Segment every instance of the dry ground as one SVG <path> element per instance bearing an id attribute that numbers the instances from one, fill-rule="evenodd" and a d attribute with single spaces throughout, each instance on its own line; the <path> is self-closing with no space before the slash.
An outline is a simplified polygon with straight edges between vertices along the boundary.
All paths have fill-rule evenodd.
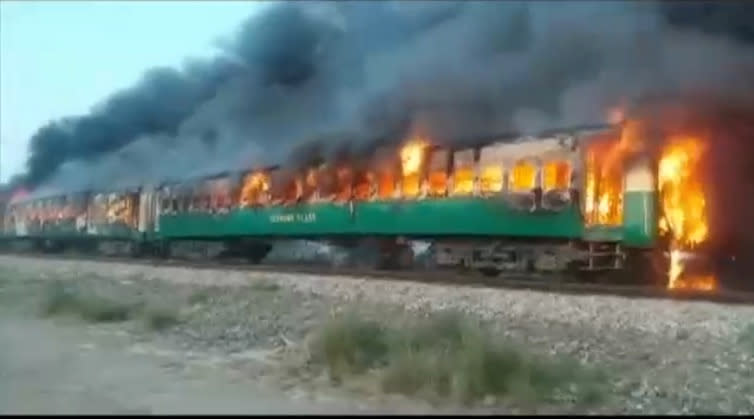
<path id="1" fill-rule="evenodd" d="M 2 392 L 4 412 L 263 412 L 437 412 L 492 412 L 718 413 L 752 414 L 754 405 L 754 308 L 706 303 L 557 295 L 517 290 L 513 291 L 300 275 L 150 267 L 89 262 L 67 262 L 0 256 L 0 302 L 3 308 L 0 386 L 15 390 Z M 601 373 L 600 381 L 573 380 L 574 385 L 599 386 L 601 396 L 585 404 L 556 392 L 546 400 L 520 399 L 507 380 L 501 397 L 481 397 L 482 406 L 464 407 L 452 397 L 431 407 L 438 398 L 419 390 L 410 397 L 386 395 L 391 389 L 381 372 L 401 363 L 390 357 L 403 355 L 387 337 L 384 351 L 366 361 L 349 361 L 346 344 L 327 347 L 328 360 L 317 365 L 312 343 L 328 329 L 333 342 L 362 342 L 358 331 L 375 320 L 391 331 L 415 331 L 408 325 L 449 309 L 481 322 L 485 329 L 527 354 L 535 354 L 544 363 L 503 362 L 496 348 L 480 340 L 479 348 L 469 345 L 467 338 L 460 339 L 462 350 L 439 352 L 419 349 L 412 365 L 431 365 L 427 358 L 450 359 L 458 371 L 418 381 L 425 389 L 443 391 L 443 381 L 467 383 L 460 389 L 496 390 L 495 377 L 472 377 L 470 371 L 497 369 L 536 384 L 536 377 L 555 377 L 541 366 L 563 358 L 581 361 L 582 368 Z M 39 311 L 49 296 L 51 279 L 124 302 L 145 301 L 144 306 L 126 313 L 95 304 L 80 313 L 79 321 L 67 316 L 44 316 Z M 371 367 L 362 374 L 352 374 L 335 385 L 330 378 L 336 364 L 330 358 Z M 332 326 L 338 312 L 365 320 L 355 326 Z M 413 377 L 399 376 L 403 382 Z"/>

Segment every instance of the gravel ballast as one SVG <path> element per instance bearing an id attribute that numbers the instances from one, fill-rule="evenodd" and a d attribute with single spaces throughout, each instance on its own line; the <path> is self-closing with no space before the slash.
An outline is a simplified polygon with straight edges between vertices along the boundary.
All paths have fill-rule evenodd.
<path id="1" fill-rule="evenodd" d="M 328 313 L 356 305 L 379 306 L 386 314 L 407 311 L 424 316 L 445 309 L 458 310 L 486 321 L 511 339 L 540 351 L 572 356 L 588 364 L 604 366 L 610 373 L 615 398 L 603 411 L 621 413 L 715 413 L 754 414 L 754 352 L 745 338 L 754 323 L 754 307 L 703 302 L 636 299 L 618 297 L 562 295 L 536 291 L 478 288 L 384 280 L 228 270 L 161 267 L 106 262 L 46 260 L 32 257 L 0 256 L 0 264 L 36 277 L 52 279 L 94 274 L 132 283 L 172 283 L 196 289 L 211 287 L 226 290 L 214 293 L 207 309 L 195 313 L 203 319 L 196 319 L 172 331 L 187 345 L 221 346 L 225 352 L 237 352 L 256 346 L 275 347 L 303 339 L 307 331 Z M 242 292 L 240 289 L 267 289 L 267 294 Z"/>

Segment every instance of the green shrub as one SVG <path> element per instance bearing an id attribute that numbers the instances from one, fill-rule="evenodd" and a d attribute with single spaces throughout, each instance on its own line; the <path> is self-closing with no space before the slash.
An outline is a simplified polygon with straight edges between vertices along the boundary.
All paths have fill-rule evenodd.
<path id="1" fill-rule="evenodd" d="M 601 398 L 603 377 L 582 367 L 576 362 L 563 359 L 549 359 L 538 357 L 489 333 L 480 325 L 457 313 L 445 312 L 400 329 L 352 315 L 335 318 L 325 325 L 315 339 L 311 349 L 311 361 L 325 366 L 332 378 L 340 379 L 349 374 L 360 374 L 372 369 L 380 369 L 381 387 L 384 392 L 423 396 L 444 400 L 451 399 L 466 403 L 477 402 L 489 397 L 510 399 L 523 403 L 555 400 L 562 396 L 580 402 L 593 403 Z"/>
<path id="2" fill-rule="evenodd" d="M 74 285 L 67 284 L 62 281 L 55 281 L 45 287 L 41 305 L 42 314 L 48 316 L 63 314 L 76 314 L 85 320 L 93 322 L 119 322 L 129 320 L 136 308 L 135 306 L 108 296 L 101 295 Z"/>

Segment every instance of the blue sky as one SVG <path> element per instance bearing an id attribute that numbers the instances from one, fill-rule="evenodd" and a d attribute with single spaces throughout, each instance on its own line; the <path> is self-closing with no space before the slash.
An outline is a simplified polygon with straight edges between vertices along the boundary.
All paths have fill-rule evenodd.
<path id="1" fill-rule="evenodd" d="M 186 58 L 211 56 L 215 51 L 214 45 L 217 40 L 230 38 L 243 20 L 269 3 L 265 2 L 177 1 L 4 1 L 0 2 L 0 137 L 2 152 L 0 162 L 1 182 L 24 170 L 28 141 L 38 127 L 50 120 L 65 116 L 83 114 L 116 90 L 128 87 L 136 83 L 144 71 L 155 66 L 179 66 Z"/>

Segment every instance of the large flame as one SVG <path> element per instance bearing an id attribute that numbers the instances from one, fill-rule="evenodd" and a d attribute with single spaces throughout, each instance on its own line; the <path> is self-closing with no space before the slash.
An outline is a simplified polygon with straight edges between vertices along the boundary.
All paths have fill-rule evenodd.
<path id="1" fill-rule="evenodd" d="M 491 164 L 482 168 L 480 174 L 480 187 L 482 194 L 495 194 L 501 192 L 503 188 L 504 177 L 502 164 Z"/>
<path id="2" fill-rule="evenodd" d="M 442 152 L 433 154 L 430 160 L 428 178 L 427 177 L 428 191 L 430 196 L 439 197 L 445 196 L 448 191 L 448 163 L 449 153 L 440 151 Z"/>
<path id="3" fill-rule="evenodd" d="M 453 188 L 452 195 L 469 195 L 473 193 L 474 185 L 474 171 L 472 167 L 464 166 L 455 168 L 453 176 Z"/>
<path id="4" fill-rule="evenodd" d="M 527 161 L 518 161 L 512 168 L 510 179 L 510 187 L 513 192 L 524 192 L 528 193 L 536 187 L 537 166 Z"/>
<path id="5" fill-rule="evenodd" d="M 420 188 L 420 173 L 423 161 L 424 151 L 428 143 L 421 139 L 413 139 L 403 146 L 400 152 L 402 175 L 402 191 L 403 195 L 412 197 L 418 195 Z"/>
<path id="6" fill-rule="evenodd" d="M 692 250 L 705 241 L 709 234 L 707 209 L 703 185 L 699 175 L 698 166 L 704 153 L 704 143 L 698 138 L 687 136 L 670 138 L 662 153 L 658 170 L 658 185 L 663 213 L 659 225 L 660 232 L 669 236 L 671 241 L 669 280 L 668 288 L 688 288 L 706 290 L 714 289 L 716 282 L 713 275 L 694 275 L 685 273 L 684 250 Z"/>
<path id="7" fill-rule="evenodd" d="M 389 199 L 393 198 L 395 190 L 395 184 L 396 182 L 395 177 L 392 171 L 383 169 L 378 172 L 378 187 L 377 194 L 380 199 Z"/>
<path id="8" fill-rule="evenodd" d="M 335 199 L 339 202 L 343 202 L 347 201 L 351 198 L 353 191 L 353 173 L 351 169 L 347 167 L 339 167 L 336 171 L 337 193 Z"/>
<path id="9" fill-rule="evenodd" d="M 569 163 L 565 161 L 552 161 L 545 164 L 543 170 L 543 191 L 554 190 L 567 190 L 570 186 L 571 169 Z"/>
<path id="10" fill-rule="evenodd" d="M 592 225 L 621 225 L 623 216 L 623 186 L 619 160 L 611 156 L 620 155 L 619 142 L 594 144 L 588 149 L 586 157 L 586 177 L 584 211 L 587 224 Z"/>
<path id="11" fill-rule="evenodd" d="M 353 192 L 354 198 L 357 200 L 367 200 L 371 197 L 373 192 L 372 185 L 375 181 L 375 176 L 372 172 L 364 171 L 358 171 L 355 178 Z"/>
<path id="12" fill-rule="evenodd" d="M 246 175 L 243 180 L 243 184 L 241 192 L 241 202 L 242 206 L 247 206 L 264 203 L 266 195 L 270 189 L 270 179 L 268 174 L 263 172 L 255 172 Z"/>

